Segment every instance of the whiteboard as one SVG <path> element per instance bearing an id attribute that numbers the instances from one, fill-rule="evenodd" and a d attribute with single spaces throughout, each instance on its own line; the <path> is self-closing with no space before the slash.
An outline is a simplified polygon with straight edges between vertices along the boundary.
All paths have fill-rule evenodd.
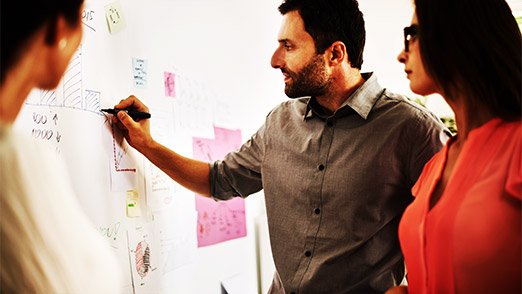
<path id="1" fill-rule="evenodd" d="M 66 162 L 76 197 L 96 228 L 114 250 L 126 278 L 121 293 L 221 293 L 221 285 L 240 279 L 242 293 L 258 293 L 255 224 L 257 216 L 264 213 L 262 194 L 246 201 L 247 236 L 206 247 L 197 247 L 197 213 L 195 207 L 195 195 L 176 184 L 129 146 L 100 109 L 111 107 L 131 94 L 136 95 L 151 108 L 151 130 L 155 139 L 183 155 L 191 157 L 193 137 L 213 137 L 213 125 L 233 130 L 241 129 L 244 142 L 262 123 L 267 112 L 284 97 L 279 76 L 275 76 L 268 65 L 272 47 L 276 46 L 276 33 L 280 22 L 277 10 L 278 0 L 260 5 L 253 1 L 151 1 L 123 0 L 117 2 L 106 0 L 86 0 L 83 14 L 83 39 L 58 87 L 52 91 L 32 90 L 14 126 L 36 140 L 44 142 Z M 138 211 L 134 217 L 128 217 L 127 193 L 131 189 L 139 194 Z M 110 28 L 106 10 L 108 5 L 117 7 L 121 28 Z M 236 11 L 251 11 L 255 5 L 268 13 L 254 16 Z M 275 80 L 274 87 L 267 87 L 267 81 Z M 256 40 L 255 47 L 250 40 Z"/>

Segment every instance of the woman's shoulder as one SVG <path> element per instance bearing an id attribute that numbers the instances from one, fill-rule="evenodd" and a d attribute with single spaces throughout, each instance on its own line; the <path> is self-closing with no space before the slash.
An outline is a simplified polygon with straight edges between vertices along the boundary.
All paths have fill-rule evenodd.
<path id="1" fill-rule="evenodd" d="M 481 127 L 486 132 L 493 132 L 494 136 L 499 137 L 504 137 L 510 141 L 520 141 L 522 138 L 522 120 L 508 121 L 497 118 L 492 120 Z"/>
<path id="2" fill-rule="evenodd" d="M 505 151 L 508 159 L 507 174 L 505 189 L 507 193 L 518 199 L 522 199 L 522 124 L 521 120 L 516 122 L 506 122 L 502 124 L 500 130 L 506 133 L 504 137 L 507 141 Z"/>
<path id="3" fill-rule="evenodd" d="M 498 120 L 492 122 L 488 124 L 490 129 L 487 133 L 492 134 L 487 138 L 486 144 L 492 147 L 496 145 L 501 151 L 500 158 L 505 158 L 508 162 L 512 162 L 512 156 L 515 156 L 522 152 L 521 148 L 522 144 L 522 121 L 505 121 L 496 119 Z"/>
<path id="4" fill-rule="evenodd" d="M 522 121 L 506 121 L 497 118 L 492 120 L 479 128 L 474 134 L 470 133 L 473 138 L 474 147 L 473 152 L 482 154 L 480 160 L 487 162 L 486 168 L 474 171 L 479 172 L 484 176 L 497 178 L 498 185 L 504 186 L 504 191 L 518 199 L 522 199 Z"/>
<path id="5" fill-rule="evenodd" d="M 502 129 L 506 132 L 512 134 L 513 141 L 514 140 L 515 140 L 519 142 L 522 140 L 522 121 L 514 121 L 510 122 L 503 122 L 502 125 Z"/>

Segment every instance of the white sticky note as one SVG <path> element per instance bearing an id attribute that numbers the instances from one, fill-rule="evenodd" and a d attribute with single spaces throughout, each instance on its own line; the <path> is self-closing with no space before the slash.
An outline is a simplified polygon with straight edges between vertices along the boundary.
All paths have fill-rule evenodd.
<path id="1" fill-rule="evenodd" d="M 130 190 L 126 192 L 127 213 L 127 217 L 140 217 L 141 215 L 141 211 L 138 191 L 132 190 Z"/>
<path id="2" fill-rule="evenodd" d="M 146 59 L 134 58 L 133 59 L 133 74 L 134 86 L 137 87 L 142 88 L 146 88 L 147 86 L 147 63 L 148 63 Z"/>
<path id="3" fill-rule="evenodd" d="M 123 14 L 119 0 L 116 1 L 111 3 L 105 6 L 104 5 L 105 10 L 106 18 L 108 25 L 110 34 L 115 34 L 122 30 L 122 29 L 126 27 L 126 23 L 125 18 Z"/>

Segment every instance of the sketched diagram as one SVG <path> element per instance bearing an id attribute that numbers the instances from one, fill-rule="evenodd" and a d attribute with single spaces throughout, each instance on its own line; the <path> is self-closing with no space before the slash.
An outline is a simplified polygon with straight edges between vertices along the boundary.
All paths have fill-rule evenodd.
<path id="1" fill-rule="evenodd" d="M 168 176 L 158 168 L 156 167 L 152 164 L 150 164 L 151 176 L 152 191 L 156 191 L 169 190 L 169 187 Z"/>
<path id="2" fill-rule="evenodd" d="M 175 88 L 176 90 L 175 83 L 175 75 L 174 73 L 164 72 L 164 82 L 165 92 L 165 96 L 176 97 L 176 93 Z"/>
<path id="3" fill-rule="evenodd" d="M 118 130 L 116 130 L 114 124 L 109 122 L 111 125 L 113 151 L 114 168 L 116 172 L 136 172 L 136 168 L 134 168 L 130 159 L 127 155 L 129 146 L 125 141 L 123 134 Z"/>
<path id="4" fill-rule="evenodd" d="M 57 101 L 56 90 L 41 90 L 40 93 L 40 99 L 38 104 L 43 105 L 57 105 Z"/>
<path id="5" fill-rule="evenodd" d="M 217 157 L 216 155 L 208 143 L 204 142 L 202 139 L 198 138 L 193 138 L 194 148 L 197 148 L 199 153 L 200 154 L 202 158 L 198 158 L 198 160 L 205 160 L 211 162 Z"/>
<path id="6" fill-rule="evenodd" d="M 238 197 L 225 202 L 217 202 L 197 195 L 196 200 L 196 209 L 198 212 L 198 220 L 197 231 L 198 247 L 207 246 L 228 240 L 246 236 L 245 204 L 243 199 Z M 230 130 L 222 128 L 214 127 L 215 138 L 211 139 L 197 138 L 193 137 L 193 156 L 195 160 L 212 161 L 221 159 L 229 152 L 238 148 L 241 144 L 241 132 L 238 130 Z"/>
<path id="7" fill-rule="evenodd" d="M 148 273 L 152 268 L 150 262 L 150 248 L 148 243 L 144 240 L 138 243 L 134 253 L 135 253 L 135 262 L 136 270 L 139 276 L 143 279 Z"/>
<path id="8" fill-rule="evenodd" d="M 244 235 L 246 231 L 244 222 L 245 214 L 244 210 L 232 210 L 225 202 L 218 202 L 214 210 L 207 210 L 198 215 L 198 234 L 200 238 L 207 238 L 215 234 L 228 235 Z"/>
<path id="9" fill-rule="evenodd" d="M 99 91 L 89 90 L 85 90 L 84 103 L 85 101 L 84 106 L 86 110 L 91 111 L 98 113 L 100 112 L 100 98 L 101 94 Z"/>
<path id="10" fill-rule="evenodd" d="M 82 65 L 82 45 L 80 45 L 74 54 L 65 72 L 60 85 L 57 89 L 51 90 L 40 90 L 38 95 L 33 96 L 27 100 L 25 104 L 37 106 L 45 106 L 78 110 L 89 112 L 100 116 L 104 116 L 100 112 L 100 106 L 101 92 L 87 89 L 83 94 Z"/>
<path id="11" fill-rule="evenodd" d="M 82 88 L 82 51 L 80 46 L 73 56 L 69 65 L 64 75 L 63 80 L 63 106 L 68 107 L 79 108 L 83 108 L 81 86 Z"/>

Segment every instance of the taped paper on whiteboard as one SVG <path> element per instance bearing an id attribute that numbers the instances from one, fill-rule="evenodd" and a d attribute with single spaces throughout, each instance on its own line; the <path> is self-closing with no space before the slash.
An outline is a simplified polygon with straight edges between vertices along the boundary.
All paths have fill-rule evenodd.
<path id="1" fill-rule="evenodd" d="M 119 0 L 109 4 L 104 7 L 105 9 L 106 18 L 110 34 L 115 34 L 119 32 L 126 27 L 126 23 L 125 18 L 123 14 Z"/>

